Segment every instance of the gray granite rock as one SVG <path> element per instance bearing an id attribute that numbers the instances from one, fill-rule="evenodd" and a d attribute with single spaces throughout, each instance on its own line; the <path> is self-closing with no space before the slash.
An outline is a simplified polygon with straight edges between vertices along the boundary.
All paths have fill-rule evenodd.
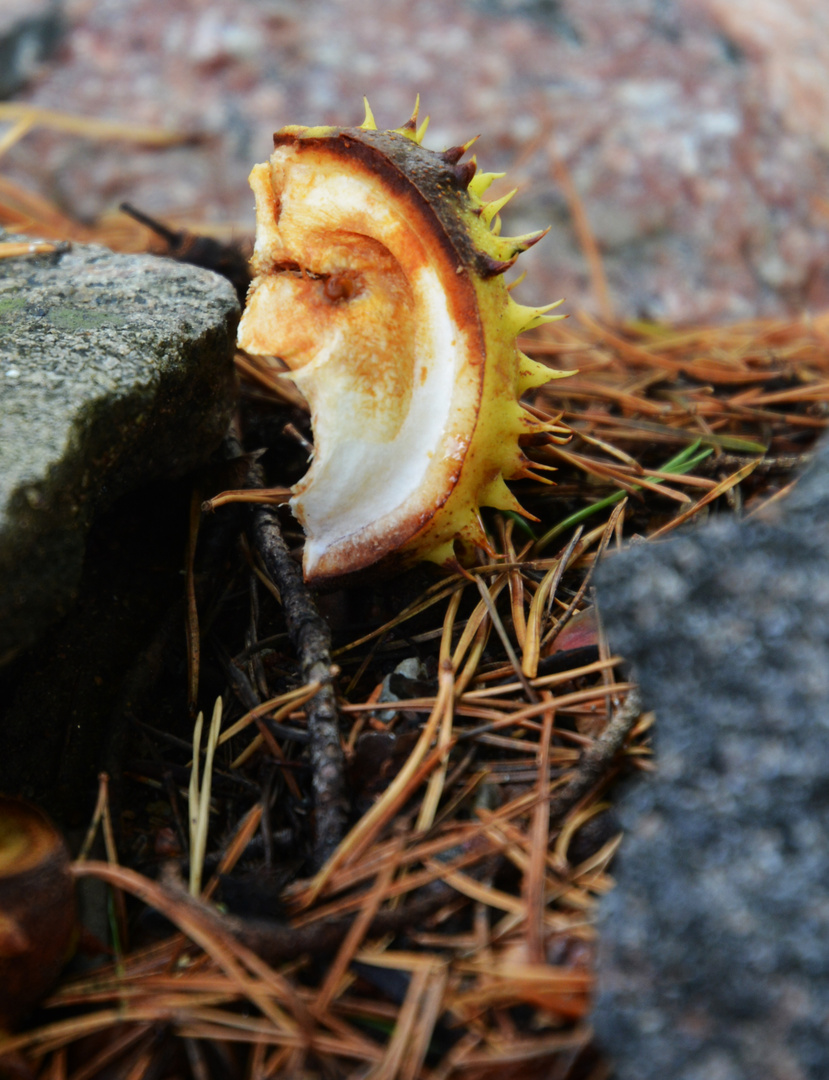
<path id="1" fill-rule="evenodd" d="M 181 475 L 205 459 L 224 434 L 235 397 L 232 351 L 238 305 L 231 285 L 208 271 L 149 256 L 118 255 L 99 247 L 76 246 L 55 255 L 0 260 L 0 663 L 28 643 L 71 603 L 81 570 L 86 532 L 95 513 L 108 507 L 119 496 L 154 477 Z"/>
<path id="2" fill-rule="evenodd" d="M 35 72 L 39 63 L 52 53 L 61 38 L 64 24 L 60 0 L 4 0 L 0 7 L 0 99 L 8 97 L 23 85 Z"/>
<path id="3" fill-rule="evenodd" d="M 598 598 L 612 648 L 629 660 L 647 706 L 656 710 L 656 775 L 633 783 L 620 800 L 620 813 L 627 832 L 615 870 L 618 888 L 603 900 L 600 919 L 599 990 L 594 1019 L 600 1043 L 616 1061 L 619 1080 L 822 1080 L 829 1075 L 829 447 L 824 447 L 787 502 L 777 505 L 774 519 L 741 523 L 727 520 L 666 543 L 641 546 L 607 560 L 598 576 Z"/>

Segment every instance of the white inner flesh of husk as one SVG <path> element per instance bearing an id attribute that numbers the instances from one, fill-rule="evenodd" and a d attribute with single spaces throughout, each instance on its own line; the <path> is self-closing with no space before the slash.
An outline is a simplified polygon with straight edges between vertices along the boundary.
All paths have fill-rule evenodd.
<path id="1" fill-rule="evenodd" d="M 369 437 L 343 439 L 337 432 L 353 427 L 356 416 L 364 416 L 369 424 L 371 411 L 377 407 L 373 397 L 360 409 L 359 390 L 341 397 L 337 413 L 314 414 L 315 460 L 292 503 L 308 528 L 305 561 L 310 570 L 329 548 L 353 537 L 358 544 L 366 543 L 365 530 L 381 533 L 389 526 L 388 517 L 403 517 L 425 511 L 440 498 L 441 492 L 428 483 L 428 475 L 442 449 L 452 410 L 460 331 L 451 317 L 438 275 L 429 268 L 422 268 L 411 283 L 418 313 L 416 371 L 408 414 L 394 439 L 380 443 Z M 336 364 L 339 351 L 348 347 L 346 342 L 335 339 L 313 362 L 313 373 L 305 368 L 295 374 L 296 385 L 312 399 L 313 391 L 306 377 L 324 378 L 323 364 Z M 465 446 L 452 447 L 461 458 Z M 419 374 L 424 368 L 426 374 L 422 383 Z"/>

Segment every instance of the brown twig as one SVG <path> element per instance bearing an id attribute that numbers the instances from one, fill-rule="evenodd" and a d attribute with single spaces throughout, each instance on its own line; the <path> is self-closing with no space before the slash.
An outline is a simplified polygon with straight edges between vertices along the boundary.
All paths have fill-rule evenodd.
<path id="1" fill-rule="evenodd" d="M 344 834 L 349 810 L 349 802 L 345 779 L 345 764 L 340 737 L 339 711 L 334 690 L 330 649 L 330 634 L 303 579 L 301 570 L 290 554 L 281 533 L 277 512 L 272 506 L 253 504 L 249 520 L 249 535 L 252 548 L 258 553 L 272 588 L 282 604 L 288 634 L 299 659 L 304 682 L 317 682 L 319 689 L 306 707 L 315 815 L 312 861 L 314 870 L 322 866 L 338 845 Z M 243 485 L 252 491 L 264 489 L 264 472 L 257 459 L 251 456 Z M 243 449 L 232 429 L 225 440 L 227 457 L 243 457 Z M 259 703 L 251 700 L 245 704 L 250 711 Z"/>
<path id="2" fill-rule="evenodd" d="M 130 892 L 170 918 L 185 933 L 211 954 L 234 952 L 238 949 L 245 950 L 243 962 L 248 966 L 250 957 L 256 957 L 260 963 L 254 970 L 261 975 L 261 963 L 272 965 L 306 955 L 323 955 L 337 948 L 355 923 L 352 916 L 322 920 L 298 927 L 268 919 L 245 919 L 221 914 L 210 905 L 190 895 L 183 885 L 171 880 L 161 883 L 152 881 L 124 868 L 100 862 L 91 861 L 73 864 L 72 870 L 76 877 L 92 875 Z M 421 923 L 456 895 L 451 885 L 439 880 L 419 888 L 407 904 L 377 912 L 363 931 L 366 938 L 374 938 L 408 929 Z M 223 956 L 219 955 L 219 966 L 227 966 Z M 229 949 L 231 939 L 237 946 Z"/>
<path id="3" fill-rule="evenodd" d="M 276 510 L 264 504 L 253 509 L 250 528 L 252 543 L 281 594 L 288 632 L 300 661 L 304 682 L 318 681 L 321 687 L 307 705 L 307 712 L 315 812 L 315 829 L 313 859 L 315 866 L 320 867 L 333 852 L 344 835 L 348 811 L 343 755 L 340 738 L 339 717 L 332 677 L 329 631 L 303 581 L 301 570 L 290 554 L 281 533 Z"/>
<path id="4" fill-rule="evenodd" d="M 553 795 L 550 801 L 550 823 L 557 823 L 604 778 L 617 755 L 622 749 L 642 710 L 639 690 L 631 689 L 620 707 L 615 711 L 602 734 L 581 754 L 575 775 Z"/>

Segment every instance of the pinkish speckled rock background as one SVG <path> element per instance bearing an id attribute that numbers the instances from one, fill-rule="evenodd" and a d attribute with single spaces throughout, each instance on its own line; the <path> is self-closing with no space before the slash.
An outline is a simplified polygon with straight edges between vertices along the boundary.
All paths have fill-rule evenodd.
<path id="1" fill-rule="evenodd" d="M 0 171 L 51 197 L 86 220 L 126 199 L 159 216 L 236 225 L 240 235 L 252 228 L 252 199 L 245 180 L 251 164 L 268 156 L 272 130 L 287 123 L 360 123 L 362 94 L 368 93 L 380 125 L 395 126 L 408 117 L 417 91 L 433 121 L 426 144 L 440 149 L 481 132 L 477 158 L 486 169 L 504 169 L 521 190 L 505 220 L 506 230 L 523 231 L 552 222 L 551 235 L 521 261 L 530 271 L 520 297 L 527 303 L 566 295 L 569 308 L 598 307 L 566 198 L 556 180 L 557 162 L 564 163 L 582 200 L 602 255 L 616 315 L 672 320 L 730 320 L 758 314 L 797 314 L 829 304 L 829 5 L 825 0 L 305 0 L 65 0 L 68 28 L 64 45 L 15 99 L 89 115 L 186 129 L 206 140 L 161 151 L 34 131 L 0 160 Z"/>

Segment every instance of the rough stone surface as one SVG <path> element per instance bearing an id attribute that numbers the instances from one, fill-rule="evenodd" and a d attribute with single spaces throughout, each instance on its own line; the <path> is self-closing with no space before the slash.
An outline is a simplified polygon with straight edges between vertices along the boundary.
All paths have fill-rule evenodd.
<path id="1" fill-rule="evenodd" d="M 179 476 L 204 459 L 225 432 L 235 394 L 231 352 L 238 305 L 231 285 L 210 272 L 153 257 L 116 255 L 102 248 L 77 246 L 59 255 L 0 260 L 0 630 L 0 660 L 29 643 L 48 621 L 65 611 L 74 593 L 83 563 L 85 534 L 94 514 L 107 508 L 119 496 L 156 476 Z"/>
<path id="2" fill-rule="evenodd" d="M 0 99 L 8 97 L 26 83 L 37 71 L 41 62 L 52 53 L 59 41 L 64 27 L 60 0 L 3 0 L 0 10 Z"/>
<path id="3" fill-rule="evenodd" d="M 774 520 L 720 523 L 666 543 L 643 546 L 607 560 L 598 577 L 598 597 L 612 647 L 630 661 L 647 706 L 656 710 L 657 775 L 634 783 L 621 800 L 620 811 L 627 833 L 616 868 L 617 888 L 602 902 L 598 998 L 594 1016 L 599 1040 L 617 1062 L 619 1080 L 822 1080 L 829 1075 L 829 447 L 824 446 L 787 503 L 778 504 Z"/>
<path id="4" fill-rule="evenodd" d="M 829 303 L 829 205 L 825 193 L 829 90 L 829 6 L 825 0 L 420 0 L 248 0 L 66 0 L 69 28 L 62 54 L 20 95 L 31 104 L 124 122 L 207 134 L 211 138 L 161 151 L 126 141 L 81 139 L 40 127 L 2 157 L 2 172 L 87 221 L 125 200 L 171 220 L 232 224 L 238 236 L 252 233 L 253 217 L 247 174 L 270 152 L 272 131 L 287 123 L 360 123 L 363 93 L 369 96 L 379 123 L 395 127 L 409 115 L 417 92 L 433 121 L 426 144 L 439 149 L 481 134 L 476 150 L 482 167 L 508 173 L 491 191 L 495 198 L 519 184 L 519 196 L 504 210 L 504 231 L 526 231 L 552 224 L 551 235 L 520 260 L 528 275 L 518 295 L 525 303 L 544 303 L 564 295 L 569 309 L 598 305 L 560 171 L 565 166 L 596 236 L 617 315 L 673 320 L 724 319 L 792 313 Z"/>

